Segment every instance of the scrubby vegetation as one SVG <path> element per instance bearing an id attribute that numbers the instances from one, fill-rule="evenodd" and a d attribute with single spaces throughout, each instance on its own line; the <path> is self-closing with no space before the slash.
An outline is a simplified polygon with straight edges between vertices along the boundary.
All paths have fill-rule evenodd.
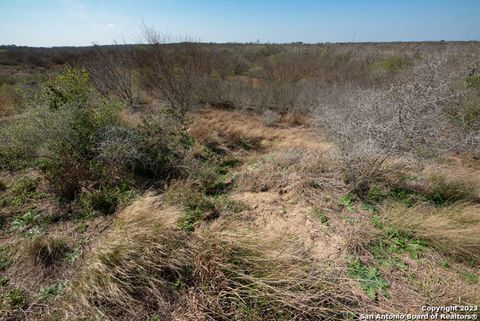
<path id="1" fill-rule="evenodd" d="M 201 44 L 185 38 L 176 41 L 145 27 L 145 44 L 46 49 L 8 48 L 0 51 L 0 320 L 287 320 L 356 319 L 360 313 L 392 312 L 421 313 L 419 305 L 477 304 L 479 295 L 480 229 L 480 93 L 478 67 L 480 60 L 478 43 L 306 44 Z"/>

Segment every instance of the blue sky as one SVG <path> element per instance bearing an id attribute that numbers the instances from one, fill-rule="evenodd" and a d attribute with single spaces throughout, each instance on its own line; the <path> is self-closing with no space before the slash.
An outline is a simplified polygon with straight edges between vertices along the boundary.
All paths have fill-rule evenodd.
<path id="1" fill-rule="evenodd" d="M 0 44 L 43 46 L 109 44 L 114 41 L 139 42 L 143 22 L 159 31 L 177 35 L 189 35 L 206 42 L 247 42 L 259 40 L 263 42 L 291 42 L 295 41 L 312 42 L 379 41 L 465 40 L 480 40 L 480 0 L 290 0 L 103 0 L 0 0 Z"/>

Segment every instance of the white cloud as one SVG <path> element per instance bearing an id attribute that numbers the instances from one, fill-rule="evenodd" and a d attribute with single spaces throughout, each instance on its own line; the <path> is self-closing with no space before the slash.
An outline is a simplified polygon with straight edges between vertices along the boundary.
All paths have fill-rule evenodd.
<path id="1" fill-rule="evenodd" d="M 106 25 L 107 30 L 108 29 L 111 29 L 116 28 L 116 25 L 112 23 L 110 23 Z"/>

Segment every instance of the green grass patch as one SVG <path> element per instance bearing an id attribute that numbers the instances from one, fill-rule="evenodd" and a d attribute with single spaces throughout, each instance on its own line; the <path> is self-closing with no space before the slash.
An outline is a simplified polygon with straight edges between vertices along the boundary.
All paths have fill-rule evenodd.
<path id="1" fill-rule="evenodd" d="M 28 201 L 39 199 L 45 197 L 45 193 L 37 192 L 36 190 L 38 185 L 40 181 L 40 178 L 22 177 L 8 190 L 0 196 L 0 205 L 5 207 L 10 206 L 19 206 L 24 204 Z"/>
<path id="2" fill-rule="evenodd" d="M 396 187 L 391 190 L 389 194 L 390 198 L 397 202 L 398 202 L 408 207 L 412 206 L 418 202 L 424 199 L 420 193 L 419 195 L 419 193 L 403 187 Z"/>
<path id="3" fill-rule="evenodd" d="M 466 80 L 466 86 L 469 88 L 480 89 L 480 74 L 473 74 L 469 76 L 468 76 Z"/>
<path id="4" fill-rule="evenodd" d="M 82 194 L 79 201 L 79 205 L 83 213 L 82 217 L 88 219 L 97 216 L 97 214 L 108 215 L 113 214 L 121 205 L 125 205 L 132 200 L 135 194 L 132 185 L 126 182 L 112 187 L 107 187 L 91 191 L 91 192 Z"/>
<path id="5" fill-rule="evenodd" d="M 82 251 L 81 247 L 78 246 L 73 249 L 72 250 L 65 253 L 65 262 L 72 264 L 79 259 L 82 253 Z"/>
<path id="6" fill-rule="evenodd" d="M 22 290 L 18 289 L 13 289 L 8 292 L 6 296 L 7 302 L 11 307 L 16 307 L 23 306 L 26 302 L 26 296 Z"/>

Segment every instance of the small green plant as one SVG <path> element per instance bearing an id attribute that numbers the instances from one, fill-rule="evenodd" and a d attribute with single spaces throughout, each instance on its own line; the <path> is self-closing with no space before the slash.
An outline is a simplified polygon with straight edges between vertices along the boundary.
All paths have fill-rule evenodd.
<path id="1" fill-rule="evenodd" d="M 480 120 L 480 94 L 472 95 L 463 98 L 459 106 L 452 111 L 453 116 L 457 121 L 460 126 L 468 130 L 473 129 L 475 125 L 479 124 Z M 477 88 L 480 89 L 480 85 L 478 85 Z"/>
<path id="2" fill-rule="evenodd" d="M 39 290 L 36 296 L 41 300 L 44 300 L 49 298 L 58 296 L 63 295 L 66 286 L 65 282 L 59 282 L 53 284 L 49 286 L 44 287 Z"/>
<path id="3" fill-rule="evenodd" d="M 349 277 L 356 279 L 360 284 L 361 287 L 367 294 L 373 301 L 381 294 L 387 297 L 388 293 L 389 283 L 381 277 L 380 271 L 374 267 L 370 267 L 365 264 L 358 258 L 348 263 L 348 273 Z"/>
<path id="4" fill-rule="evenodd" d="M 2 271 L 6 269 L 10 265 L 11 261 L 9 252 L 7 247 L 5 246 L 0 246 L 0 271 Z"/>
<path id="5" fill-rule="evenodd" d="M 10 291 L 9 291 L 7 295 L 7 297 L 9 300 L 10 305 L 15 307 L 24 305 L 26 301 L 26 297 L 23 291 L 19 289 L 14 289 Z"/>
<path id="6" fill-rule="evenodd" d="M 7 277 L 3 276 L 1 276 L 0 279 L 0 286 L 3 287 L 8 285 L 9 281 L 9 279 Z"/>
<path id="7" fill-rule="evenodd" d="M 386 195 L 384 189 L 379 186 L 372 186 L 369 191 L 368 194 L 368 202 L 372 204 L 376 203 L 380 203 L 385 199 Z"/>
<path id="8" fill-rule="evenodd" d="M 180 279 L 177 279 L 172 285 L 173 288 L 177 290 L 181 288 L 183 283 Z"/>
<path id="9" fill-rule="evenodd" d="M 344 206 L 348 211 L 353 212 L 354 212 L 353 206 L 355 201 L 353 197 L 349 195 L 344 195 L 346 196 L 341 197 L 340 202 L 340 204 Z"/>
<path id="10" fill-rule="evenodd" d="M 39 179 L 37 178 L 26 177 L 22 177 L 12 186 L 11 191 L 14 195 L 21 196 L 26 196 L 30 194 L 31 193 L 35 192 L 39 182 Z"/>
<path id="11" fill-rule="evenodd" d="M 443 268 L 448 269 L 451 267 L 449 262 L 446 260 L 442 260 L 440 263 L 440 264 Z"/>
<path id="12" fill-rule="evenodd" d="M 224 175 L 227 174 L 230 169 L 237 167 L 242 164 L 241 160 L 235 157 L 231 157 L 233 158 L 228 158 L 224 160 L 221 161 L 218 166 L 217 171 L 220 175 Z"/>
<path id="13" fill-rule="evenodd" d="M 376 206 L 369 202 L 364 202 L 362 208 L 364 210 L 369 211 L 373 213 L 378 213 L 379 211 L 379 210 Z"/>
<path id="14" fill-rule="evenodd" d="M 4 206 L 9 205 L 17 206 L 23 204 L 29 200 L 39 199 L 44 194 L 36 192 L 37 187 L 39 183 L 39 178 L 21 177 L 10 189 L 8 195 L 5 195 L 2 202 Z"/>
<path id="15" fill-rule="evenodd" d="M 212 185 L 207 187 L 206 192 L 207 195 L 220 195 L 225 194 L 229 192 L 232 186 L 232 184 L 228 182 L 223 181 L 219 181 L 212 184 Z"/>
<path id="16" fill-rule="evenodd" d="M 72 264 L 81 256 L 82 252 L 82 251 L 81 247 L 76 247 L 71 251 L 66 252 L 65 257 L 65 262 Z"/>
<path id="17" fill-rule="evenodd" d="M 392 255 L 399 254 L 408 253 L 411 258 L 418 259 L 421 253 L 423 252 L 427 245 L 425 241 L 418 240 L 414 238 L 412 233 L 400 231 L 391 226 L 383 226 L 383 223 L 380 227 L 384 228 L 384 233 L 377 239 L 369 244 L 369 249 L 377 261 L 382 264 L 392 264 L 401 267 L 401 262 Z"/>
<path id="18" fill-rule="evenodd" d="M 198 223 L 202 220 L 203 210 L 200 208 L 196 208 L 192 209 L 186 209 L 183 213 L 179 220 L 178 225 L 181 228 L 187 231 L 193 231 Z"/>
<path id="19" fill-rule="evenodd" d="M 313 208 L 311 211 L 311 215 L 312 215 L 318 218 L 322 224 L 329 226 L 329 218 L 324 212 L 317 209 L 318 208 Z"/>
<path id="20" fill-rule="evenodd" d="M 402 187 L 394 187 L 390 192 L 390 197 L 394 200 L 408 207 L 412 206 L 419 201 L 422 200 L 422 196 L 418 193 Z"/>
<path id="21" fill-rule="evenodd" d="M 97 212 L 98 213 L 105 215 L 113 214 L 121 203 L 125 203 L 132 199 L 133 194 L 132 185 L 126 183 L 111 187 L 107 187 L 102 189 L 94 190 L 91 192 L 82 194 L 79 204 L 83 211 L 83 218 L 90 218 L 95 217 Z"/>
<path id="22" fill-rule="evenodd" d="M 26 238 L 33 238 L 39 236 L 43 233 L 41 228 L 38 226 L 33 226 L 22 233 L 22 236 Z"/>
<path id="23" fill-rule="evenodd" d="M 377 228 L 382 229 L 384 228 L 384 222 L 381 215 L 376 214 L 372 216 L 371 221 L 373 225 Z"/>
<path id="24" fill-rule="evenodd" d="M 87 231 L 88 227 L 87 223 L 81 220 L 81 221 L 78 222 L 75 228 L 76 232 L 81 233 L 85 233 Z"/>
<path id="25" fill-rule="evenodd" d="M 16 217 L 12 223 L 11 224 L 11 228 L 14 230 L 18 230 L 22 231 L 26 229 L 27 227 L 31 226 L 38 221 L 40 217 L 38 213 L 36 211 L 32 210 L 27 212 L 21 216 Z"/>
<path id="26" fill-rule="evenodd" d="M 480 89 L 480 74 L 473 74 L 469 76 L 468 76 L 466 80 L 466 86 L 469 88 Z"/>

